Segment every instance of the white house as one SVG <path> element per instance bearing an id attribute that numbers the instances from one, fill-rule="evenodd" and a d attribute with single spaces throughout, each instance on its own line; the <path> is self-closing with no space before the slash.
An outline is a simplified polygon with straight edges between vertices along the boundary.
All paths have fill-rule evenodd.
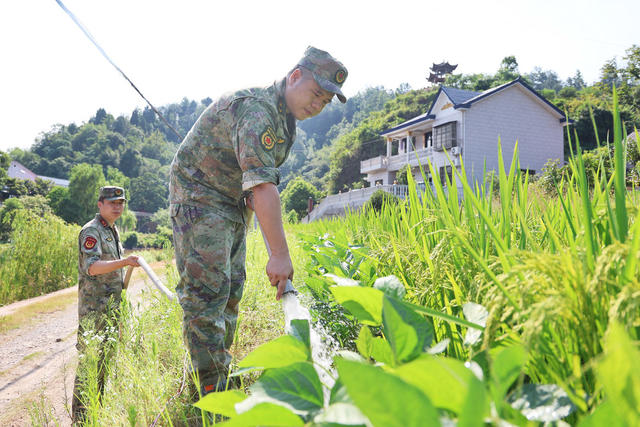
<path id="1" fill-rule="evenodd" d="M 482 183 L 484 166 L 488 170 L 498 170 L 498 140 L 501 144 L 505 166 L 508 171 L 517 140 L 520 168 L 537 174 L 549 159 L 563 160 L 563 128 L 568 121 L 562 111 L 548 101 L 522 80 L 518 79 L 483 92 L 476 92 L 444 87 L 440 88 L 427 113 L 411 119 L 381 133 L 386 142 L 386 155 L 361 161 L 361 171 L 371 186 L 393 184 L 397 171 L 410 164 L 417 182 L 424 181 L 417 165 L 422 164 L 427 172 L 429 160 L 442 183 L 447 174 L 452 175 L 452 167 L 447 155 L 458 169 L 464 164 L 466 174 L 471 183 L 475 180 Z M 431 183 L 434 178 L 427 175 Z"/>
<path id="2" fill-rule="evenodd" d="M 11 161 L 8 169 L 7 174 L 9 178 L 15 178 L 27 180 L 34 181 L 38 178 L 48 181 L 52 182 L 55 186 L 68 187 L 69 185 L 69 180 L 38 175 L 33 172 L 29 169 L 20 163 L 16 161 Z"/>

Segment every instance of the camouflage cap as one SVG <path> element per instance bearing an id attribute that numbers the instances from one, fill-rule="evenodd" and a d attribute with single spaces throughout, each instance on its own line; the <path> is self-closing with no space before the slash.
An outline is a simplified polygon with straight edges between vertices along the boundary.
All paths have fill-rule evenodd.
<path id="1" fill-rule="evenodd" d="M 100 197 L 106 200 L 111 200 L 109 201 L 118 200 L 126 200 L 125 195 L 124 189 L 122 187 L 114 186 L 105 186 L 100 188 Z"/>
<path id="2" fill-rule="evenodd" d="M 346 97 L 342 94 L 341 88 L 347 77 L 348 73 L 344 65 L 331 56 L 328 52 L 309 46 L 306 50 L 302 58 L 298 63 L 298 65 L 310 70 L 319 86 L 326 90 L 335 94 L 343 104 L 346 102 Z"/>

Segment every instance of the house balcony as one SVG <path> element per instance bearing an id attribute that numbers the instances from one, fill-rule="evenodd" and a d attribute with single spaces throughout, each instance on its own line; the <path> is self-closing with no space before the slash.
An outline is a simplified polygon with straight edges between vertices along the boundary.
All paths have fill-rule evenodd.
<path id="1" fill-rule="evenodd" d="M 433 148 L 426 148 L 399 154 L 388 157 L 386 156 L 381 156 L 361 161 L 360 173 L 365 174 L 381 170 L 393 171 L 397 171 L 401 169 L 406 165 L 409 164 L 413 167 L 417 167 L 419 164 L 423 166 L 427 164 L 433 153 Z"/>
<path id="2" fill-rule="evenodd" d="M 383 170 L 387 168 L 387 157 L 382 155 L 377 157 L 361 161 L 360 172 L 364 174 L 380 170 Z"/>

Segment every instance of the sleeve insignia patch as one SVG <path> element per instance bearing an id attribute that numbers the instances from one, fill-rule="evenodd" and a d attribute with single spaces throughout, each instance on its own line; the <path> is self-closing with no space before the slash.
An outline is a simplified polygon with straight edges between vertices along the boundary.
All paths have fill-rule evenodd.
<path id="1" fill-rule="evenodd" d="M 335 81 L 340 84 L 341 84 L 345 81 L 346 75 L 345 70 L 344 70 L 341 69 L 337 71 L 335 75 Z"/>
<path id="2" fill-rule="evenodd" d="M 262 134 L 260 138 L 262 146 L 267 150 L 271 150 L 276 143 L 284 143 L 284 139 L 278 138 L 272 128 L 269 125 L 266 130 Z"/>
<path id="3" fill-rule="evenodd" d="M 94 237 L 90 236 L 89 236 L 85 238 L 84 245 L 83 243 L 84 248 L 89 250 L 94 248 L 97 242 L 97 241 Z"/>

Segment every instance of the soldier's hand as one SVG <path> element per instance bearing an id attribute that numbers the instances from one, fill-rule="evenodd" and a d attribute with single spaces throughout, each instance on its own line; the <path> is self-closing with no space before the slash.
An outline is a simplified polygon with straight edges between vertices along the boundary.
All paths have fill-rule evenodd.
<path id="1" fill-rule="evenodd" d="M 139 267 L 140 265 L 138 261 L 138 259 L 139 257 L 135 255 L 131 255 L 125 259 L 126 265 L 132 266 L 135 267 Z"/>
<path id="2" fill-rule="evenodd" d="M 289 257 L 288 253 L 282 255 L 276 254 L 272 254 L 266 266 L 266 273 L 272 286 L 277 286 L 276 300 L 280 300 L 285 288 L 288 279 L 292 280 L 294 271 L 290 257 Z"/>

